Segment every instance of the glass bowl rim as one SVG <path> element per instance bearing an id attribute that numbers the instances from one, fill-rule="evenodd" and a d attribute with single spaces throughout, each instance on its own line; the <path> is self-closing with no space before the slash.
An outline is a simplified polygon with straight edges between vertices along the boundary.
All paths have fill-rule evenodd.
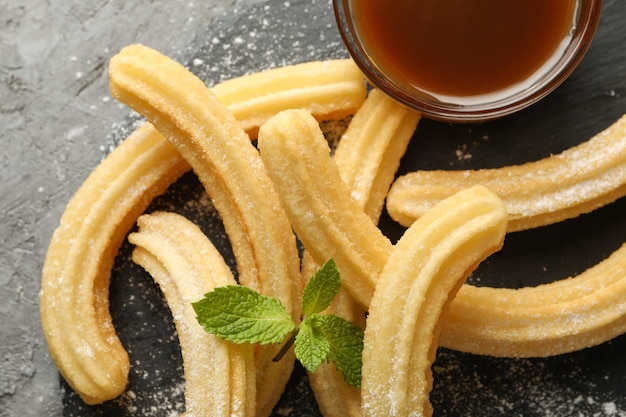
<path id="1" fill-rule="evenodd" d="M 569 43 L 560 57 L 551 68 L 529 87 L 497 100 L 483 103 L 462 105 L 443 102 L 414 94 L 411 90 L 387 76 L 372 59 L 359 39 L 350 9 L 350 2 L 359 0 L 332 0 L 336 20 L 340 35 L 350 55 L 371 85 L 405 106 L 417 111 L 427 118 L 451 122 L 477 122 L 501 118 L 532 105 L 552 92 L 566 80 L 579 64 L 590 47 L 599 23 L 603 0 L 578 0 L 577 23 Z"/>

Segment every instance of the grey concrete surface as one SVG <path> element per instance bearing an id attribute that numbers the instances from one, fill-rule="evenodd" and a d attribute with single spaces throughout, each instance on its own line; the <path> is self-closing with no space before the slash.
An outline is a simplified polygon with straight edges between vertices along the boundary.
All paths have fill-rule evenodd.
<path id="1" fill-rule="evenodd" d="M 40 272 L 48 242 L 66 203 L 82 181 L 104 156 L 111 145 L 112 127 L 127 117 L 128 111 L 110 98 L 106 73 L 107 60 L 124 45 L 135 42 L 145 43 L 176 58 L 183 57 L 192 41 L 215 17 L 243 2 L 224 0 L 184 1 L 32 0 L 27 1 L 3 0 L 0 4 L 0 260 L 0 416 L 61 416 L 62 408 L 58 374 L 49 357 L 39 326 L 38 299 Z"/>

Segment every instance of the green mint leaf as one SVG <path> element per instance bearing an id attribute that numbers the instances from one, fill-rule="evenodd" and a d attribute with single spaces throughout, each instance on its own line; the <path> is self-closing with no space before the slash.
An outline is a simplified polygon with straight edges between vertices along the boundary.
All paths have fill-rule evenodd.
<path id="1" fill-rule="evenodd" d="M 302 298 L 302 309 L 305 316 L 319 313 L 328 308 L 332 300 L 340 290 L 341 286 L 341 282 L 339 270 L 333 259 L 330 259 L 311 277 L 304 290 Z"/>
<path id="2" fill-rule="evenodd" d="M 321 363 L 326 360 L 330 347 L 330 343 L 319 331 L 316 322 L 322 317 L 316 314 L 313 314 L 305 319 L 300 325 L 298 334 L 295 339 L 294 351 L 297 358 L 308 371 L 315 372 Z"/>
<path id="3" fill-rule="evenodd" d="M 239 344 L 244 343 L 274 344 L 282 342 L 287 334 L 295 330 L 295 325 L 291 317 L 279 300 L 271 297 L 264 296 L 244 286 L 236 285 L 217 287 L 214 291 L 205 294 L 204 298 L 192 304 L 198 321 L 207 332 L 228 341 Z"/>
<path id="4" fill-rule="evenodd" d="M 343 373 L 347 383 L 356 387 L 360 387 L 361 383 L 361 373 L 364 332 L 362 328 L 336 315 L 325 315 L 318 318 L 314 324 L 317 329 L 329 343 L 328 360 L 334 362 L 338 369 Z"/>

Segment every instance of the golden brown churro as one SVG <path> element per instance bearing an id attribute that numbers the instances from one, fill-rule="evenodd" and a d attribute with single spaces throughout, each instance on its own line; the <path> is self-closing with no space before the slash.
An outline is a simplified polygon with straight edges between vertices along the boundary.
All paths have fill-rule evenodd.
<path id="1" fill-rule="evenodd" d="M 151 199 L 160 194 L 177 178 L 188 169 L 188 165 L 173 148 L 158 132 L 146 125 L 135 132 L 94 170 L 70 201 L 51 240 L 44 264 L 40 300 L 41 321 L 50 353 L 61 374 L 88 405 L 117 397 L 125 389 L 129 368 L 128 356 L 116 335 L 109 312 L 108 283 L 114 257 L 127 232 L 147 206 Z"/>
<path id="2" fill-rule="evenodd" d="M 240 79 L 235 79 L 218 84 L 210 90 L 231 110 L 244 129 L 252 136 L 256 136 L 259 126 L 269 118 L 283 109 L 300 108 L 309 110 L 317 120 L 341 119 L 354 113 L 362 104 L 365 98 L 366 90 L 363 75 L 352 60 L 345 59 L 341 60 L 319 61 L 286 66 L 245 76 L 245 83 Z"/>
<path id="3" fill-rule="evenodd" d="M 480 354 L 505 357 L 539 357 L 555 355 L 579 350 L 605 342 L 626 332 L 626 246 L 622 246 L 609 257 L 577 276 L 536 287 L 513 289 L 465 286 L 460 290 L 448 313 L 442 320 L 443 331 L 440 343 L 452 349 Z"/>
<path id="4" fill-rule="evenodd" d="M 388 98 L 377 90 L 372 90 L 364 103 L 354 116 L 338 144 L 333 158 L 344 181 L 352 191 L 351 195 L 366 212 L 373 222 L 377 223 L 389 187 L 419 120 L 420 116 Z M 334 364 L 321 364 L 315 373 L 308 374 L 319 407 L 325 417 L 335 417 L 360 416 L 360 391 L 345 384 L 343 375 L 335 369 Z M 334 300 L 328 312 L 364 326 L 365 312 L 346 291 L 342 291 Z M 308 255 L 303 260 L 303 268 L 308 278 L 319 266 Z"/>
<path id="5" fill-rule="evenodd" d="M 333 157 L 342 178 L 351 190 L 351 196 L 361 205 L 368 216 L 377 224 L 387 193 L 407 147 L 420 119 L 420 115 L 400 105 L 376 90 L 371 90 L 363 106 L 357 111 L 337 146 Z"/>
<path id="6" fill-rule="evenodd" d="M 333 363 L 326 362 L 321 364 L 314 373 L 309 373 L 308 378 L 320 411 L 324 417 L 361 417 L 361 393 L 360 389 L 347 384 L 344 376 Z M 347 291 L 341 290 L 326 313 L 337 315 L 364 328 L 365 324 L 365 312 L 353 299 Z M 314 261 L 310 260 L 310 265 L 317 265 Z"/>
<path id="7" fill-rule="evenodd" d="M 354 298 L 364 306 L 368 306 L 374 290 L 376 279 L 383 268 L 392 247 L 391 243 L 374 224 L 355 200 L 350 197 L 350 190 L 341 178 L 336 164 L 331 157 L 329 148 L 316 121 L 308 112 L 301 110 L 288 110 L 278 114 L 266 122 L 259 131 L 259 147 L 269 175 L 275 185 L 282 204 L 296 232 L 306 249 L 318 264 L 323 264 L 324 260 L 332 257 L 341 271 L 343 282 Z"/>
<path id="8" fill-rule="evenodd" d="M 201 82 L 181 65 L 159 53 L 146 47 L 135 45 L 125 48 L 111 60 L 109 71 L 112 95 L 155 123 L 154 126 L 166 136 L 190 164 L 204 185 L 217 209 L 223 217 L 226 229 L 232 241 L 239 268 L 240 280 L 250 287 L 263 292 L 277 293 L 284 297 L 291 293 L 290 278 L 295 276 L 295 245 L 286 244 L 269 247 L 268 242 L 286 243 L 294 239 L 279 206 L 272 201 L 273 187 L 264 174 L 258 155 L 232 114 Z M 261 281 L 273 274 L 284 279 L 275 278 L 274 287 Z M 289 297 L 283 301 L 290 311 L 293 302 Z M 269 227 L 267 219 L 273 219 Z M 264 283 L 267 288 L 261 288 Z"/>
<path id="9" fill-rule="evenodd" d="M 365 330 L 363 361 L 362 404 L 363 416 L 431 416 L 433 411 L 428 398 L 432 385 L 431 367 L 435 357 L 440 317 L 469 273 L 487 256 L 501 247 L 506 230 L 507 213 L 499 198 L 482 186 L 474 186 L 443 201 L 410 227 L 396 245 L 379 279 L 370 307 Z"/>
<path id="10" fill-rule="evenodd" d="M 578 216 L 612 202 L 626 194 L 626 115 L 611 126 L 588 141 L 551 157 L 522 165 L 491 169 L 452 171 L 418 171 L 404 175 L 395 181 L 389 193 L 387 207 L 391 217 L 406 227 L 424 213 L 438 201 L 462 189 L 475 184 L 483 184 L 503 199 L 510 217 L 509 232 L 542 226 Z"/>
<path id="11" fill-rule="evenodd" d="M 218 251 L 195 225 L 180 215 L 162 212 L 141 216 L 138 220 L 139 231 L 128 236 L 129 241 L 136 246 L 133 252 L 133 260 L 149 272 L 163 292 L 173 317 L 180 343 L 184 366 L 186 415 L 190 417 L 214 415 L 252 417 L 256 414 L 255 369 L 252 346 L 231 344 L 207 333 L 197 320 L 191 304 L 216 287 L 236 284 L 234 277 Z"/>
<path id="12" fill-rule="evenodd" d="M 111 91 L 115 97 L 146 117 L 179 151 L 192 167 L 207 191 L 222 219 L 233 248 L 238 268 L 240 282 L 266 295 L 278 298 L 296 319 L 300 317 L 298 300 L 301 293 L 300 263 L 293 233 L 257 152 L 231 112 L 207 89 L 201 81 L 178 63 L 152 49 L 139 45 L 134 45 L 125 48 L 111 60 L 109 68 Z M 272 346 L 261 346 L 257 351 L 257 385 L 258 403 L 267 406 L 260 414 L 269 414 L 282 392 L 291 372 L 293 361 L 288 360 L 272 363 Z"/>

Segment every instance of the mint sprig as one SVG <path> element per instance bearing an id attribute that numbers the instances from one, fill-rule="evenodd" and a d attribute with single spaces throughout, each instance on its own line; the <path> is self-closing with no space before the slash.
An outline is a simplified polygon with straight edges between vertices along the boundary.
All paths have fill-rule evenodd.
<path id="1" fill-rule="evenodd" d="M 363 344 L 363 329 L 349 321 L 332 314 L 320 314 L 328 308 L 341 287 L 340 273 L 334 261 L 330 259 L 313 275 L 305 287 L 302 299 L 303 318 L 300 325 L 296 325 L 280 301 L 274 298 L 262 295 L 246 287 L 235 285 L 220 287 L 206 294 L 202 300 L 192 304 L 197 316 L 198 321 L 206 331 L 232 343 L 271 344 L 284 343 L 283 349 L 279 352 L 278 360 L 293 343 L 295 356 L 307 370 L 314 373 L 322 362 L 332 361 L 343 374 L 348 384 L 360 387 Z M 291 335 L 285 342 L 285 337 Z"/>

